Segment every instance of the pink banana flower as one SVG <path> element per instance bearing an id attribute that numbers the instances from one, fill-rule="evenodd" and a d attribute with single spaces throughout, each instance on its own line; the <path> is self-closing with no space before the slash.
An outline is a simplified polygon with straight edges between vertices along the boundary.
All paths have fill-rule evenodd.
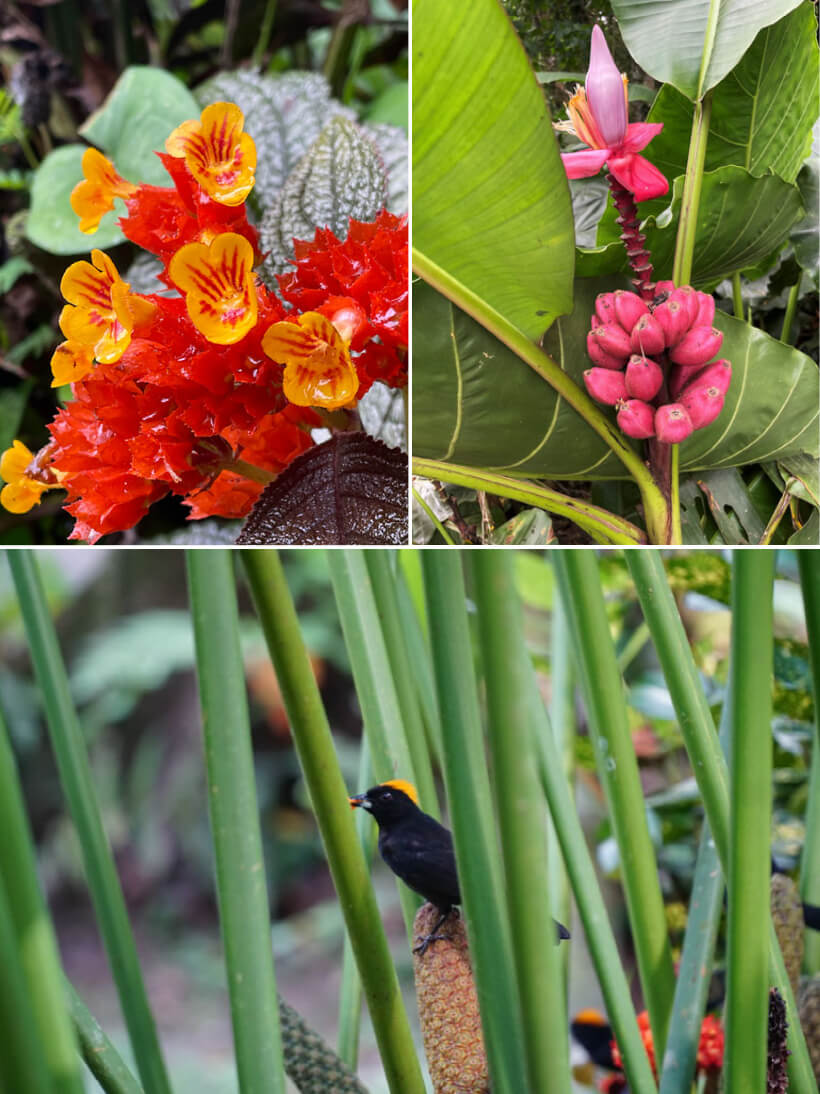
<path id="1" fill-rule="evenodd" d="M 661 196 L 669 191 L 668 181 L 659 170 L 639 153 L 664 128 L 662 123 L 629 123 L 627 109 L 627 78 L 617 70 L 600 27 L 596 25 L 592 30 L 590 62 L 584 87 L 578 87 L 567 105 L 571 121 L 560 123 L 556 127 L 575 134 L 590 150 L 561 154 L 568 177 L 572 179 L 594 176 L 606 164 L 617 182 L 634 195 L 636 202 Z"/>

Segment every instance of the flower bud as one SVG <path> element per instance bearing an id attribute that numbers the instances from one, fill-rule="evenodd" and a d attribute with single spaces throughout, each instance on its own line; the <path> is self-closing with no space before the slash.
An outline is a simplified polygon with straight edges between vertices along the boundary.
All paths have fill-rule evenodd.
<path id="1" fill-rule="evenodd" d="M 662 367 L 652 359 L 633 354 L 628 361 L 625 373 L 625 385 L 626 391 L 630 397 L 649 402 L 654 399 L 661 387 L 664 377 Z"/>
<path id="2" fill-rule="evenodd" d="M 698 326 L 690 329 L 679 343 L 669 351 L 669 358 L 677 364 L 687 366 L 700 364 L 705 365 L 720 348 L 723 340 L 723 334 L 714 327 Z"/>
<path id="3" fill-rule="evenodd" d="M 715 302 L 714 297 L 710 294 L 697 291 L 698 309 L 693 326 L 712 326 L 714 322 L 715 310 Z"/>
<path id="4" fill-rule="evenodd" d="M 719 388 L 713 385 L 702 385 L 696 380 L 685 389 L 679 396 L 679 405 L 683 407 L 688 414 L 694 429 L 701 429 L 716 419 L 719 415 L 724 405 L 725 395 Z"/>
<path id="5" fill-rule="evenodd" d="M 679 403 L 670 403 L 662 406 L 657 409 L 654 422 L 655 432 L 658 440 L 668 443 L 679 443 L 692 433 L 694 426 L 686 408 Z"/>
<path id="6" fill-rule="evenodd" d="M 601 343 L 601 338 L 606 337 L 608 328 L 602 327 L 597 327 L 587 335 L 587 349 L 589 357 L 596 365 L 605 368 L 623 370 L 625 359 L 628 354 L 628 347 L 626 353 L 615 355 L 604 348 Z"/>
<path id="7" fill-rule="evenodd" d="M 619 401 L 627 398 L 627 388 L 623 371 L 602 367 L 588 369 L 584 373 L 584 383 L 591 397 L 604 404 L 614 406 Z"/>
<path id="8" fill-rule="evenodd" d="M 652 313 L 663 329 L 666 347 L 672 347 L 680 341 L 689 328 L 687 308 L 684 303 L 676 299 L 673 293 L 668 300 L 657 306 Z"/>
<path id="9" fill-rule="evenodd" d="M 601 293 L 596 299 L 595 306 L 595 313 L 598 318 L 598 324 L 593 325 L 607 324 L 615 320 L 614 303 L 614 292 Z"/>
<path id="10" fill-rule="evenodd" d="M 617 406 L 617 424 L 624 434 L 636 439 L 644 439 L 654 436 L 654 408 L 644 401 L 632 398 L 624 401 Z"/>
<path id="11" fill-rule="evenodd" d="M 630 341 L 632 352 L 639 355 L 654 355 L 662 352 L 665 347 L 665 336 L 663 328 L 655 317 L 648 312 L 640 318 L 632 329 Z"/>
<path id="12" fill-rule="evenodd" d="M 636 293 L 621 290 L 617 290 L 614 294 L 614 311 L 618 321 L 625 331 L 631 332 L 637 321 L 649 311 L 648 306 L 644 300 Z"/>

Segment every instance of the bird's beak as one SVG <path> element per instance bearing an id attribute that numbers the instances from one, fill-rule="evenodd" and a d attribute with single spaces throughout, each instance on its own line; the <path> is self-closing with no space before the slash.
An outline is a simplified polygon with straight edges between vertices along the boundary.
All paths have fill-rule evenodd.
<path id="1" fill-rule="evenodd" d="M 351 808 L 356 808 L 361 806 L 365 803 L 366 795 L 364 794 L 360 794 L 349 798 L 349 803 Z"/>

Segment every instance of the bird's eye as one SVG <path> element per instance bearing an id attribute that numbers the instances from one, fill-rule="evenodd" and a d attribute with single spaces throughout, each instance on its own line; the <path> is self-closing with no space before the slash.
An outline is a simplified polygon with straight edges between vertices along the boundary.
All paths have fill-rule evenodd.
<path id="1" fill-rule="evenodd" d="M 385 791 L 383 795 L 384 800 L 388 800 L 392 798 L 392 792 L 388 791 Z"/>

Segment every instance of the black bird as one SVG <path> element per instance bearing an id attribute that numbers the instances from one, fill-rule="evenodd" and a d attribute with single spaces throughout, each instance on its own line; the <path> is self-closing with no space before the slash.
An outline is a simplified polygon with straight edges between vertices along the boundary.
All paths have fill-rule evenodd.
<path id="1" fill-rule="evenodd" d="M 417 791 L 411 783 L 400 779 L 380 784 L 348 800 L 352 808 L 360 807 L 369 811 L 379 826 L 378 847 L 383 860 L 406 885 L 437 907 L 441 916 L 430 933 L 414 951 L 424 953 L 431 942 L 440 937 L 436 933 L 455 906 L 461 903 L 461 897 L 452 838 L 450 831 L 419 808 Z M 569 930 L 555 921 L 558 941 L 570 938 Z"/>

